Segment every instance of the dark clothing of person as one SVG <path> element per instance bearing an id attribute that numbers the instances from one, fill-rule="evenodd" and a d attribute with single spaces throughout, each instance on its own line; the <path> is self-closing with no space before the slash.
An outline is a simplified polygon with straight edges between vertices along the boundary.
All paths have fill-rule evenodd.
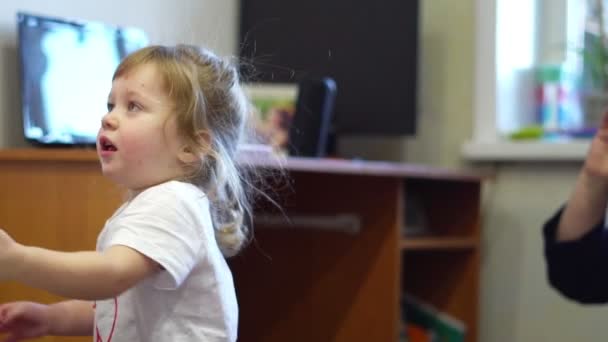
<path id="1" fill-rule="evenodd" d="M 604 228 L 605 224 L 604 219 L 596 225 L 593 229 L 577 240 L 573 241 L 560 242 L 556 241 L 556 234 L 563 208 L 557 212 L 543 225 L 544 249 L 549 283 L 560 293 L 570 299 L 583 304 L 596 304 L 608 302 L 608 230 Z"/>

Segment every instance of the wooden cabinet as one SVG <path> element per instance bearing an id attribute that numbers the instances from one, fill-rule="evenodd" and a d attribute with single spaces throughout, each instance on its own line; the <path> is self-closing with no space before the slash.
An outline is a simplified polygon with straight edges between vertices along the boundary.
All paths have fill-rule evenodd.
<path id="1" fill-rule="evenodd" d="M 289 158 L 281 162 L 274 159 L 243 157 L 240 162 L 260 170 L 269 170 L 270 194 L 281 204 L 282 212 L 263 200 L 256 209 L 255 238 L 244 252 L 230 261 L 240 301 L 240 341 L 396 341 L 400 327 L 400 295 L 406 291 L 432 303 L 463 321 L 468 329 L 468 341 L 476 341 L 480 229 L 479 212 L 482 178 L 476 175 L 404 164 Z M 0 225 L 21 243 L 68 251 L 94 248 L 96 237 L 105 220 L 122 201 L 123 192 L 101 176 L 94 152 L 85 150 L 33 149 L 0 151 Z M 426 216 L 430 234 L 423 237 L 402 237 L 401 228 L 406 220 L 404 209 L 413 194 Z M 24 299 L 45 302 L 60 300 L 42 291 L 11 283 L 0 285 L 0 302 Z M 49 338 L 40 341 L 90 341 L 90 338 Z M 279 169 L 285 170 L 289 178 L 273 177 Z"/>

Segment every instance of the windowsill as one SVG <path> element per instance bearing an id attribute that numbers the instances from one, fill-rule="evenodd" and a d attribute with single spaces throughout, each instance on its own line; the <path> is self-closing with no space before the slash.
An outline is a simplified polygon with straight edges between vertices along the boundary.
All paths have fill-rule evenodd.
<path id="1" fill-rule="evenodd" d="M 472 161 L 486 162 L 499 161 L 529 162 L 540 161 L 584 161 L 590 141 L 582 139 L 559 142 L 537 141 L 517 141 L 477 142 L 473 141 L 467 142 L 462 146 L 462 153 L 465 159 Z"/>

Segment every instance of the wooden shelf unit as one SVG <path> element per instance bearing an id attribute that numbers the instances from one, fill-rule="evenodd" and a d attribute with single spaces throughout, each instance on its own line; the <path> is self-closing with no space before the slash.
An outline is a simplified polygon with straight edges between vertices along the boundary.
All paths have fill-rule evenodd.
<path id="1" fill-rule="evenodd" d="M 401 270 L 402 278 L 401 287 L 403 292 L 419 298 L 463 322 L 466 328 L 466 341 L 477 341 L 478 287 L 481 237 L 480 210 L 481 182 L 467 181 L 458 181 L 453 179 L 433 180 L 419 179 L 406 179 L 404 183 L 404 193 L 406 198 L 415 198 L 426 219 L 428 237 L 403 237 L 400 244 L 402 248 Z"/>
<path id="2" fill-rule="evenodd" d="M 477 322 L 480 224 L 479 219 L 480 191 L 483 178 L 479 175 L 406 164 L 299 158 L 276 159 L 266 156 L 245 155 L 238 158 L 241 164 L 265 170 L 286 170 L 290 181 L 287 185 L 278 180 L 272 188 L 287 217 L 357 217 L 359 225 L 357 231 L 347 231 L 306 223 L 295 226 L 286 221 L 283 226 L 266 227 L 262 224 L 255 226 L 255 240 L 242 254 L 230 260 L 239 297 L 240 311 L 239 341 L 396 341 L 400 327 L 400 299 L 403 290 L 433 304 L 464 322 L 468 330 L 467 341 L 476 342 Z M 123 193 L 100 174 L 93 150 L 57 149 L 0 150 L 0 225 L 21 243 L 68 251 L 94 248 L 97 234 L 106 220 L 123 199 Z M 427 213 L 432 236 L 414 238 L 400 236 L 409 193 L 416 193 Z M 44 292 L 12 283 L 0 283 L 0 302 L 19 300 L 53 302 L 61 299 Z M 79 338 L 48 337 L 39 341 L 89 341 L 91 337 Z M 260 202 L 257 213 L 277 212 L 270 205 Z"/>

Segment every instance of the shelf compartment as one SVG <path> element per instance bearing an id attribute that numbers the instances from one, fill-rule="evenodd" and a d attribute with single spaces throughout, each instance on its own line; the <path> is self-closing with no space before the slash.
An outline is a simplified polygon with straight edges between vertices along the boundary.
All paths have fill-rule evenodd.
<path id="1" fill-rule="evenodd" d="M 478 294 L 479 286 L 477 281 L 479 274 L 479 250 L 471 250 L 464 253 L 441 253 L 433 252 L 402 253 L 402 293 L 413 296 L 464 323 L 466 330 L 466 341 L 477 341 L 477 326 Z"/>
<path id="2" fill-rule="evenodd" d="M 404 226 L 401 231 L 404 236 L 407 230 L 415 231 L 424 236 L 463 237 L 477 236 L 480 231 L 480 218 L 479 207 L 481 192 L 481 187 L 479 182 L 443 180 L 430 181 L 426 179 L 408 179 L 404 185 Z"/>

